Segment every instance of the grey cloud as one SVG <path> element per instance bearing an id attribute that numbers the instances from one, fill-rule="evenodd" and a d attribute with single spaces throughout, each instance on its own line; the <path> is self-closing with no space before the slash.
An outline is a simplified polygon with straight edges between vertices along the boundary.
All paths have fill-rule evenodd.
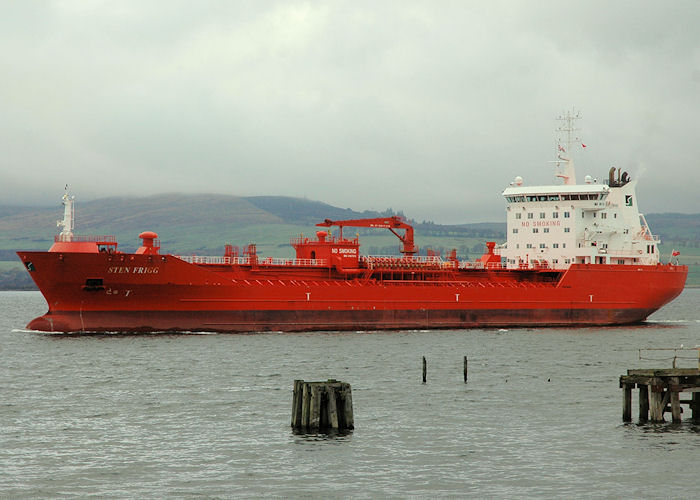
<path id="1" fill-rule="evenodd" d="M 699 108 L 700 37 L 695 24 L 700 7 L 694 2 L 588 2 L 581 4 L 554 2 L 112 2 L 74 1 L 70 2 L 7 2 L 0 17 L 0 68 L 6 77 L 0 82 L 0 151 L 0 177 L 5 203 L 56 200 L 67 181 L 80 198 L 179 191 L 305 196 L 352 209 L 402 208 L 411 217 L 454 223 L 502 219 L 501 191 L 516 174 L 533 183 L 551 183 L 555 115 L 574 105 L 583 112 L 580 135 L 590 146 L 577 157 L 580 173 L 602 178 L 612 164 L 643 175 L 639 187 L 642 210 L 696 212 L 696 197 L 686 186 L 700 184 L 694 111 Z"/>

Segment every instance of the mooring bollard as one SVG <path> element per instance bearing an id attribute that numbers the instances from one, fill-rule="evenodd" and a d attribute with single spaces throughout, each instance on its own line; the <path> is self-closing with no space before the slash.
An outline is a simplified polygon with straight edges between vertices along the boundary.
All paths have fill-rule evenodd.
<path id="1" fill-rule="evenodd" d="M 423 383 L 426 383 L 427 375 L 427 364 L 425 356 L 423 356 L 422 359 L 422 379 Z"/>
<path id="2" fill-rule="evenodd" d="M 331 379 L 326 382 L 305 382 L 301 380 L 294 380 L 291 426 L 295 429 L 313 431 L 330 429 L 337 430 L 345 430 L 354 429 L 354 423 L 351 388 L 350 384 Z"/>

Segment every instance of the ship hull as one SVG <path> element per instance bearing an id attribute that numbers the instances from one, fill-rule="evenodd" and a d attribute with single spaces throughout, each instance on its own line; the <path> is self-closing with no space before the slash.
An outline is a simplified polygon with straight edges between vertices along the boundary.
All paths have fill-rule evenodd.
<path id="1" fill-rule="evenodd" d="M 195 331 L 238 332 L 330 330 L 454 329 L 484 327 L 614 325 L 638 323 L 682 292 L 687 273 L 686 266 L 573 265 L 566 271 L 494 270 L 456 269 L 442 272 L 402 270 L 379 275 L 342 273 L 332 268 L 303 268 L 291 266 L 262 266 L 255 267 L 195 265 L 172 256 L 123 254 L 108 255 L 41 252 L 19 252 L 20 257 L 47 300 L 49 312 L 29 323 L 29 329 L 54 332 L 116 332 Z"/>
<path id="2" fill-rule="evenodd" d="M 194 331 L 243 333 L 250 332 L 345 331 L 487 328 L 500 327 L 530 327 L 583 326 L 633 324 L 643 321 L 654 310 L 644 309 L 599 309 L 558 310 L 542 309 L 502 310 L 459 310 L 391 311 L 209 311 L 184 312 L 180 311 L 94 311 L 82 312 L 68 311 L 50 312 L 30 322 L 27 327 L 32 330 L 51 332 L 161 332 Z"/>

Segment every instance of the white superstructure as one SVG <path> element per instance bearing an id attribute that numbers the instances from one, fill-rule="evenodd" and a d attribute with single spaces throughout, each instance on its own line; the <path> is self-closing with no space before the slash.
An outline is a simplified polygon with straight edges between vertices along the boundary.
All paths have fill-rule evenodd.
<path id="1" fill-rule="evenodd" d="M 518 177 L 502 192 L 507 202 L 507 242 L 499 250 L 507 268 L 540 267 L 563 269 L 573 263 L 596 264 L 654 265 L 659 262 L 658 237 L 652 235 L 642 214 L 638 211 L 635 191 L 636 183 L 618 169 L 610 168 L 607 182 L 599 183 L 587 175 L 584 184 L 577 184 L 571 151 L 573 144 L 580 141 L 572 137 L 573 121 L 579 118 L 578 114 L 567 113 L 559 119 L 565 122 L 559 130 L 567 133 L 566 148 L 558 143 L 557 176 L 565 182 L 559 185 L 524 186 L 522 178 Z"/>

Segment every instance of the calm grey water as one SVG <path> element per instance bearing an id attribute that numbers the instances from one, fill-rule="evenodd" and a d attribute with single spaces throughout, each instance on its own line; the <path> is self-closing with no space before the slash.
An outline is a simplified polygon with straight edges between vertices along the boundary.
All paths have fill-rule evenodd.
<path id="1" fill-rule="evenodd" d="M 671 367 L 670 359 L 639 360 L 638 348 L 700 345 L 700 289 L 688 291 L 641 326 L 617 328 L 541 329 L 228 335 L 135 335 L 63 336 L 24 331 L 24 324 L 47 309 L 42 296 L 34 292 L 0 292 L 0 496 L 4 498 L 125 498 L 336 497 L 375 498 L 385 497 L 692 498 L 700 494 L 700 427 L 687 420 L 680 424 L 622 424 L 619 377 L 629 367 Z M 290 430 L 292 387 L 294 379 L 316 380 L 333 378 L 352 383 L 356 430 L 347 436 L 295 435 Z M 469 383 L 462 383 L 462 356 L 469 356 Z M 421 384 L 421 356 L 428 359 L 428 383 Z M 697 367 L 697 359 L 685 359 L 678 366 Z M 672 356 L 667 351 L 646 353 L 661 358 Z"/>

